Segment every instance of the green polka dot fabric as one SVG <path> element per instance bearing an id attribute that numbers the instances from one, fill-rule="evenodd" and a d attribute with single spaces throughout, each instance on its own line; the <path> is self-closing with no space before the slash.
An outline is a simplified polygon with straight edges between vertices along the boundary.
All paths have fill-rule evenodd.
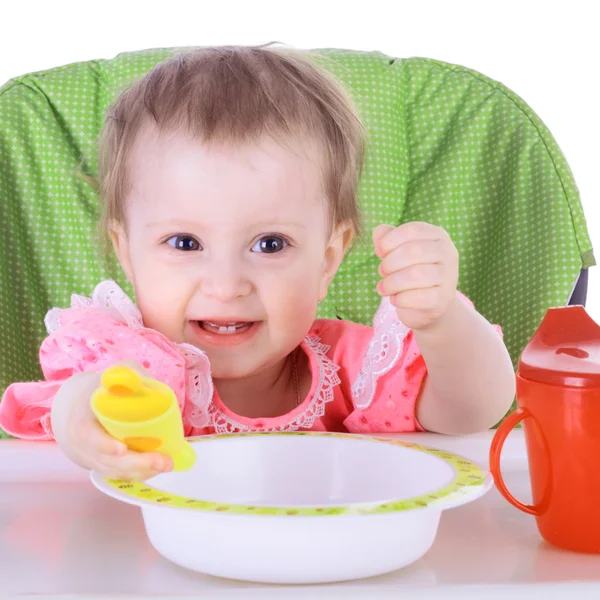
<path id="1" fill-rule="evenodd" d="M 446 228 L 461 254 L 459 287 L 488 319 L 502 326 L 514 363 L 548 307 L 566 304 L 581 269 L 595 263 L 576 184 L 566 161 L 549 131 L 525 102 L 503 85 L 467 68 L 425 58 L 394 59 L 379 53 L 319 49 L 316 59 L 343 81 L 357 105 L 370 136 L 366 167 L 360 190 L 366 232 L 344 262 L 318 314 L 369 324 L 380 300 L 375 291 L 378 261 L 372 250 L 370 232 L 377 224 L 424 220 Z M 78 63 L 15 78 L 0 88 L 0 248 L 0 393 L 12 381 L 41 379 L 37 353 L 45 333 L 43 319 L 49 307 L 69 305 L 71 293 L 90 294 L 97 281 L 113 277 L 128 293 L 132 292 L 114 258 L 103 253 L 95 230 L 100 208 L 96 192 L 81 175 L 97 176 L 96 140 L 108 105 L 121 89 L 179 49 L 160 49 L 121 54 L 113 59 Z"/>

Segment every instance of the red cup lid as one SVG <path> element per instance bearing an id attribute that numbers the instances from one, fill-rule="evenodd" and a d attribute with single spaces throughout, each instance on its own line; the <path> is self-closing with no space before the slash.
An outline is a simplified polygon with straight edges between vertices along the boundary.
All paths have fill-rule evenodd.
<path id="1" fill-rule="evenodd" d="M 600 387 L 600 326 L 588 315 L 583 306 L 567 306 L 548 309 L 539 327 L 520 357 L 518 371 L 521 378 L 554 385 L 577 387 Z"/>

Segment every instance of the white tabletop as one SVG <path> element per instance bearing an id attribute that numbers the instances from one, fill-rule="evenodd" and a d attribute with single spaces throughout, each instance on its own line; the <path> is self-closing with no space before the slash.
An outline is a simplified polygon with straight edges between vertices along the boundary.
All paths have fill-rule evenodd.
<path id="1" fill-rule="evenodd" d="M 107 498 L 92 487 L 86 472 L 72 465 L 63 457 L 54 444 L 16 441 L 0 441 L 0 596 L 58 598 L 76 595 L 120 597 L 161 598 L 193 595 L 211 598 L 388 598 L 512 598 L 566 598 L 576 593 L 579 598 L 600 598 L 600 555 L 582 555 L 559 550 L 543 542 L 538 533 L 534 518 L 521 513 L 506 502 L 495 489 L 476 502 L 443 513 L 438 534 L 430 552 L 414 565 L 386 576 L 334 585 L 294 587 L 268 586 L 218 579 L 183 570 L 159 556 L 147 541 L 139 508 Z M 523 434 L 517 430 L 509 438 L 503 460 L 505 479 L 510 489 L 522 500 L 531 501 Z M 421 434 L 398 437 L 462 454 L 486 466 L 492 433 L 458 438 Z"/>

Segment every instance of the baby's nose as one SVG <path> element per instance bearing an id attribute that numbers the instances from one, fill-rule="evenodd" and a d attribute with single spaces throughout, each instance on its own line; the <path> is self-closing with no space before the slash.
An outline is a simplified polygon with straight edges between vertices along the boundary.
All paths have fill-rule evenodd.
<path id="1" fill-rule="evenodd" d="M 200 287 L 202 294 L 207 297 L 212 298 L 221 302 L 228 302 L 249 295 L 252 289 L 252 285 L 249 279 L 238 265 L 230 264 L 225 264 L 222 262 L 213 266 L 205 272 L 201 280 Z"/>

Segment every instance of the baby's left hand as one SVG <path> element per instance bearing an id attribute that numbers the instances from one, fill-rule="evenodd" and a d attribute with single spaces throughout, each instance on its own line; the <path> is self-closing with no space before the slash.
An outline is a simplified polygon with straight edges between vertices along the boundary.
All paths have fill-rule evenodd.
<path id="1" fill-rule="evenodd" d="M 456 298 L 456 293 L 458 278 L 458 252 L 444 229 L 427 223 L 411 222 L 395 227 L 388 225 L 380 225 L 373 231 L 373 241 L 376 255 L 382 260 L 378 271 L 383 279 L 378 283 L 377 290 L 380 295 L 389 296 L 392 304 L 396 307 L 399 319 L 408 327 L 414 330 L 424 329 L 430 326 L 443 316 Z"/>

